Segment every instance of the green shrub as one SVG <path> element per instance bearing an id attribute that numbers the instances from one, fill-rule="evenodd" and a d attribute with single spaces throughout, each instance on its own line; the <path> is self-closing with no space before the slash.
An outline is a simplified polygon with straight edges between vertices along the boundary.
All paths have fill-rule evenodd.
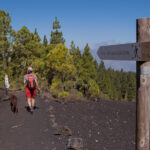
<path id="1" fill-rule="evenodd" d="M 61 90 L 62 83 L 60 79 L 54 78 L 52 81 L 52 86 L 51 84 L 50 90 L 52 94 L 54 97 L 58 97 L 58 95 Z"/>
<path id="2" fill-rule="evenodd" d="M 100 90 L 98 84 L 93 80 L 90 81 L 90 86 L 88 90 L 88 94 L 92 97 L 95 96 L 99 96 L 100 92 Z"/>
<path id="3" fill-rule="evenodd" d="M 107 95 L 102 92 L 100 92 L 99 98 L 105 100 L 109 100 L 110 99 L 108 95 Z"/>
<path id="4" fill-rule="evenodd" d="M 22 89 L 23 91 L 25 89 L 25 85 L 23 81 L 23 77 L 21 76 L 22 77 L 15 79 L 17 78 L 12 78 L 14 79 L 10 78 L 9 82 L 10 84 L 10 88 L 16 90 Z"/>
<path id="5" fill-rule="evenodd" d="M 46 79 L 40 79 L 38 80 L 39 86 L 40 87 L 42 91 L 49 92 L 49 88 L 48 83 Z"/>
<path id="6" fill-rule="evenodd" d="M 69 95 L 69 93 L 65 91 L 62 91 L 62 92 L 58 94 L 58 99 L 64 99 L 68 97 Z"/>
<path id="7" fill-rule="evenodd" d="M 83 100 L 83 96 L 82 92 L 78 91 L 76 95 L 76 96 L 75 100 L 82 101 Z"/>
<path id="8" fill-rule="evenodd" d="M 80 102 L 83 98 L 83 96 L 82 92 L 81 92 L 76 89 L 72 89 L 69 91 L 69 95 L 67 99 L 72 101 L 76 100 L 80 100 Z"/>
<path id="9" fill-rule="evenodd" d="M 3 87 L 4 87 L 5 81 L 5 72 L 2 70 L 1 70 L 0 77 L 0 86 Z M 0 68 L 1 69 L 3 69 L 1 68 Z"/>
<path id="10" fill-rule="evenodd" d="M 73 81 L 69 80 L 67 81 L 65 81 L 64 84 L 65 90 L 68 91 L 71 89 L 73 89 L 75 83 Z"/>

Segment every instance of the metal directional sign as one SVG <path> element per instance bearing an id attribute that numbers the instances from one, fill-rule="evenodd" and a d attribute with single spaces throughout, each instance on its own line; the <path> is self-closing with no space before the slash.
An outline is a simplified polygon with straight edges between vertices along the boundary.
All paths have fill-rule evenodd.
<path id="1" fill-rule="evenodd" d="M 150 61 L 150 42 L 144 42 L 140 43 L 134 43 L 124 44 L 116 45 L 102 46 L 98 49 L 97 53 L 100 58 L 100 59 L 107 60 L 123 60 L 140 61 Z"/>

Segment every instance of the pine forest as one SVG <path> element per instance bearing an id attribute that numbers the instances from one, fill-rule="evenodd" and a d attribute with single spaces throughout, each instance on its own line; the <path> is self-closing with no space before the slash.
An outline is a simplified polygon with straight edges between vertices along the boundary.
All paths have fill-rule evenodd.
<path id="1" fill-rule="evenodd" d="M 25 87 L 23 82 L 23 78 L 27 71 L 27 69 L 30 65 L 34 70 L 34 72 L 37 76 L 41 90 L 49 93 L 55 98 L 60 99 L 72 99 L 81 100 L 85 98 L 92 100 L 106 99 L 117 100 L 127 100 L 131 101 L 136 99 L 136 72 L 125 72 L 123 69 L 119 70 L 115 70 L 111 68 L 106 69 L 104 62 L 102 61 L 97 62 L 92 55 L 90 51 L 90 45 L 87 43 L 82 54 L 81 51 L 77 45 L 72 41 L 69 48 L 65 46 L 65 37 L 63 37 L 63 32 L 62 32 L 60 23 L 57 17 L 54 18 L 54 22 L 50 25 L 53 29 L 49 33 L 48 41 L 46 35 L 43 38 L 39 36 L 37 27 L 32 33 L 27 26 L 23 26 L 19 31 L 15 31 L 11 25 L 11 18 L 8 12 L 0 10 L 0 71 L 1 69 L 0 78 L 0 86 L 4 88 L 4 82 L 5 74 L 8 74 L 10 83 L 10 89 L 24 89 Z"/>

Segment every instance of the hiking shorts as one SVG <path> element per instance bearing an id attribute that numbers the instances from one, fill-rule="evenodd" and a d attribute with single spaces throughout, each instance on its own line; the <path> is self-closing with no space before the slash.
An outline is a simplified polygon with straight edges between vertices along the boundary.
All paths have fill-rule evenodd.
<path id="1" fill-rule="evenodd" d="M 35 98 L 36 90 L 36 89 L 33 90 L 29 90 L 26 86 L 26 98 Z"/>

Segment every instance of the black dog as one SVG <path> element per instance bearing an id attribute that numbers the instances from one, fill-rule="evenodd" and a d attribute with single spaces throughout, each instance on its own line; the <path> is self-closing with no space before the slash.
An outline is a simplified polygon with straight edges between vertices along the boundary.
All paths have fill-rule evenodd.
<path id="1" fill-rule="evenodd" d="M 10 101 L 11 111 L 14 113 L 18 113 L 18 109 L 17 98 L 15 95 L 13 95 L 10 97 Z"/>

